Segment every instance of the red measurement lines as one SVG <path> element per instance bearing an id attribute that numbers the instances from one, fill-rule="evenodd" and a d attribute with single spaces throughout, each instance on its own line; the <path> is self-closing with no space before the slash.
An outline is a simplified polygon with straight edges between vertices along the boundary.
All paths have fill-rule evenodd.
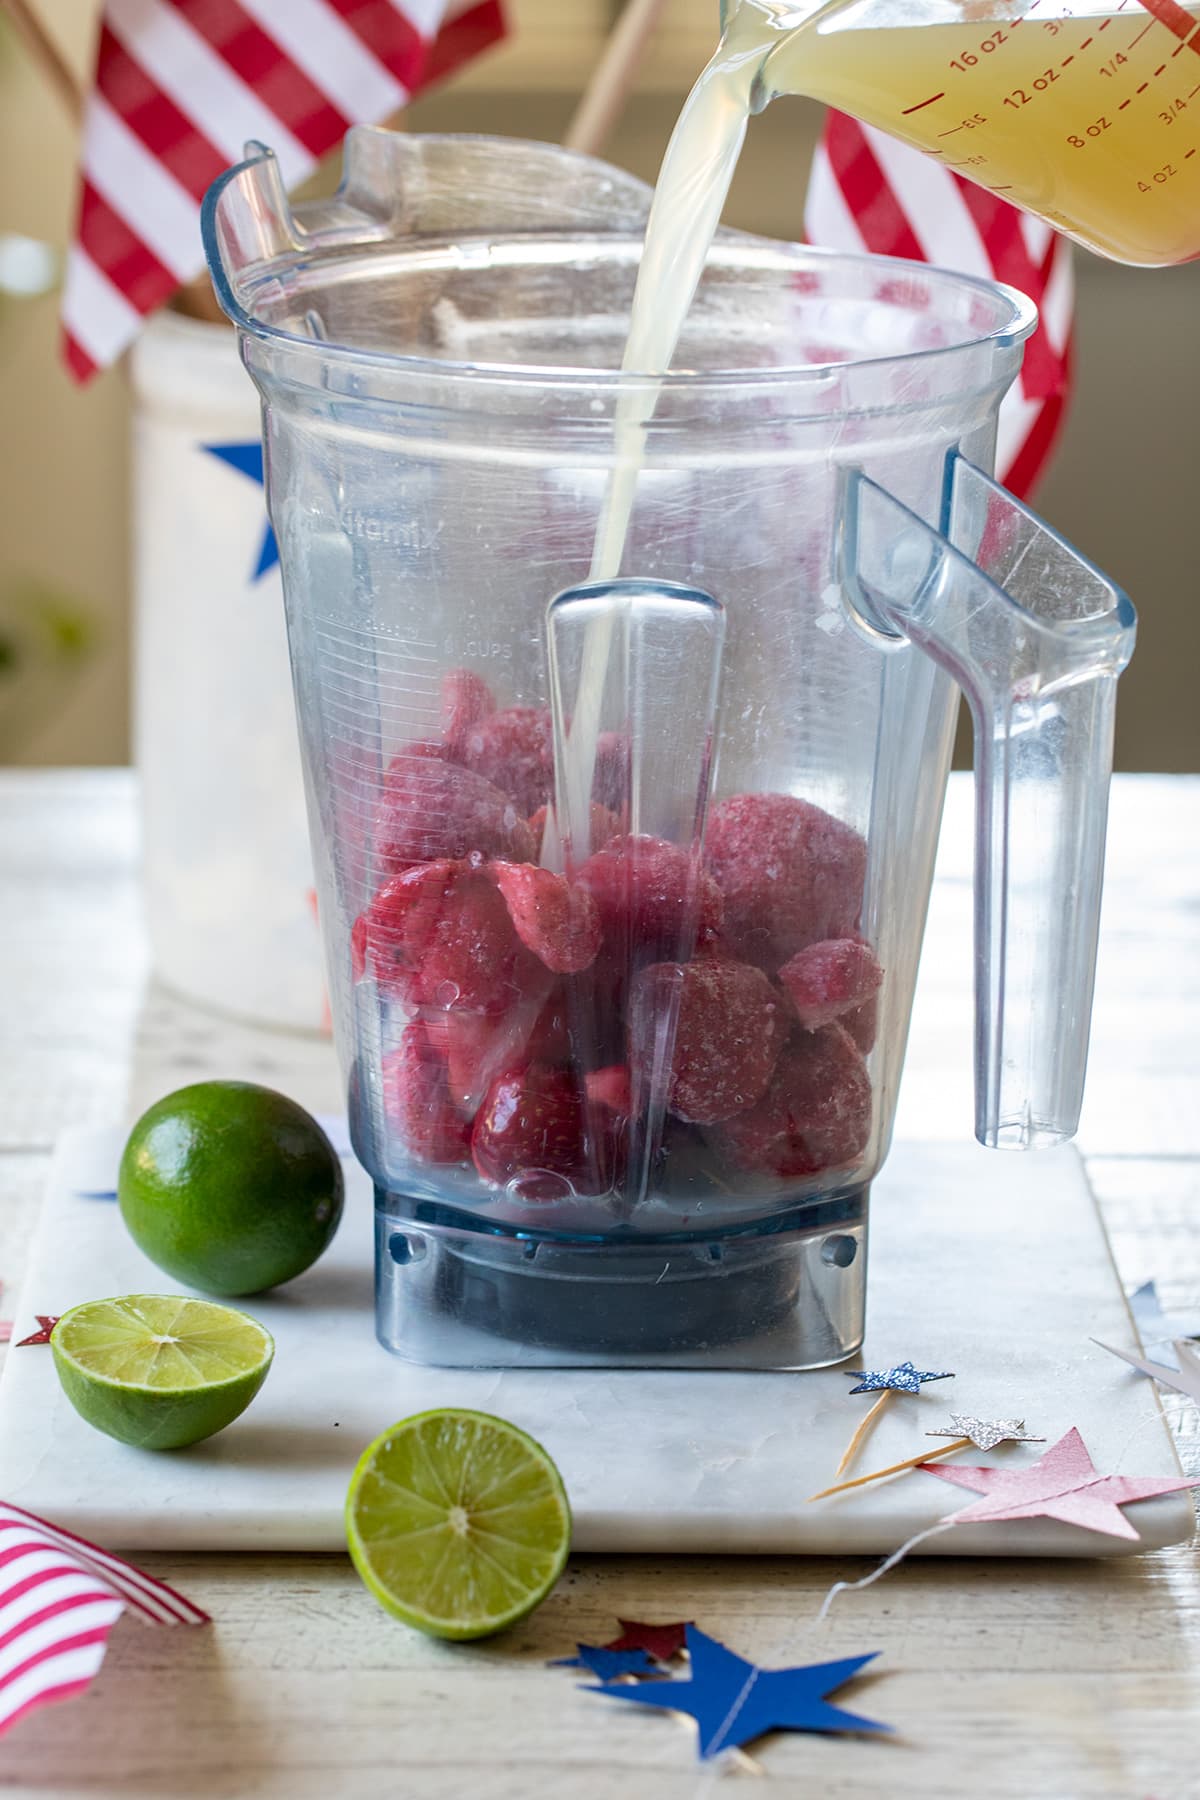
<path id="1" fill-rule="evenodd" d="M 920 111 L 930 104 L 945 97 L 945 90 L 934 95 L 913 106 L 903 109 L 901 116 L 907 116 Z"/>

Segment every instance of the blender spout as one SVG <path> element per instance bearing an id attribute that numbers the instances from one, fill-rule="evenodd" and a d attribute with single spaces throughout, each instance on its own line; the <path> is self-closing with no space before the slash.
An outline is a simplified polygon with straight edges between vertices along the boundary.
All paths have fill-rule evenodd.
<path id="1" fill-rule="evenodd" d="M 1132 652 L 1137 618 L 1126 595 L 1012 495 L 955 452 L 947 460 L 943 536 L 858 470 L 847 473 L 843 488 L 841 566 L 846 597 L 861 626 L 884 639 L 909 641 L 952 674 L 967 699 L 974 724 L 976 811 L 975 934 L 976 990 L 976 1137 L 988 1147 L 1036 1148 L 1061 1142 L 1075 1134 L 1082 1100 L 1094 981 L 1117 680 Z"/>

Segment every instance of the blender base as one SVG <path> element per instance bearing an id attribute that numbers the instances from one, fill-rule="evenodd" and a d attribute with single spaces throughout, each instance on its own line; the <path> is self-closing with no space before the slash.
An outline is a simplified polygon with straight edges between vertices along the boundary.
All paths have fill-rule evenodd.
<path id="1" fill-rule="evenodd" d="M 425 1210 L 393 1193 L 376 1189 L 376 1333 L 385 1348 L 413 1362 L 462 1367 L 599 1366 L 684 1367 L 798 1370 L 844 1361 L 861 1344 L 864 1326 L 868 1188 L 806 1205 L 753 1231 L 696 1241 L 639 1237 L 602 1245 L 510 1233 L 491 1235 L 416 1216 Z"/>

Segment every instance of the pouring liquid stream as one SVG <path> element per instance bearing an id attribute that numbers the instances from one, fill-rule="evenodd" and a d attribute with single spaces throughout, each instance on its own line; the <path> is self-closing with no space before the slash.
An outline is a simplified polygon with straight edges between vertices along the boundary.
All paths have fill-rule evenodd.
<path id="1" fill-rule="evenodd" d="M 615 454 L 594 542 L 591 579 L 611 580 L 620 570 L 641 467 L 645 430 L 656 408 L 659 378 L 668 371 L 721 215 L 750 116 L 775 95 L 803 94 L 825 101 L 920 149 L 998 198 L 1016 203 L 1110 259 L 1146 266 L 1174 265 L 1200 256 L 1200 30 L 1196 6 L 1163 0 L 993 0 L 968 8 L 958 0 L 834 0 L 806 8 L 790 0 L 741 0 L 716 51 L 684 105 L 664 158 L 649 219 L 621 371 L 647 378 L 621 395 L 614 423 Z M 613 626 L 598 619 L 588 637 L 563 773 L 576 853 L 586 854 L 588 809 Z M 548 857 L 561 856 L 556 834 L 547 832 Z"/>

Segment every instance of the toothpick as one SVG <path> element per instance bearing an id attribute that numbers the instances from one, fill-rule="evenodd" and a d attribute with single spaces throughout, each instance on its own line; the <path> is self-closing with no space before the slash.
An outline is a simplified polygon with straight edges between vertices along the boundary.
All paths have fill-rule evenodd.
<path id="1" fill-rule="evenodd" d="M 84 95 L 70 66 L 38 16 L 29 0 L 0 0 L 0 12 L 8 17 L 17 35 L 49 84 L 54 89 L 67 112 L 73 125 L 81 125 L 84 109 Z"/>
<path id="2" fill-rule="evenodd" d="M 595 155 L 602 149 L 624 106 L 637 63 L 659 19 L 666 0 L 628 0 L 569 125 L 563 141 L 567 148 Z"/>
<path id="3" fill-rule="evenodd" d="M 835 1471 L 837 1475 L 843 1474 L 853 1461 L 856 1454 L 872 1428 L 875 1421 L 891 1397 L 892 1389 L 885 1389 L 864 1416 L 854 1433 Z"/>
<path id="4" fill-rule="evenodd" d="M 972 1446 L 973 1440 L 968 1437 L 961 1437 L 931 1452 L 924 1452 L 876 1471 L 830 1487 L 809 1497 L 809 1502 L 877 1481 L 891 1475 L 918 1467 L 933 1460 L 952 1454 Z"/>

